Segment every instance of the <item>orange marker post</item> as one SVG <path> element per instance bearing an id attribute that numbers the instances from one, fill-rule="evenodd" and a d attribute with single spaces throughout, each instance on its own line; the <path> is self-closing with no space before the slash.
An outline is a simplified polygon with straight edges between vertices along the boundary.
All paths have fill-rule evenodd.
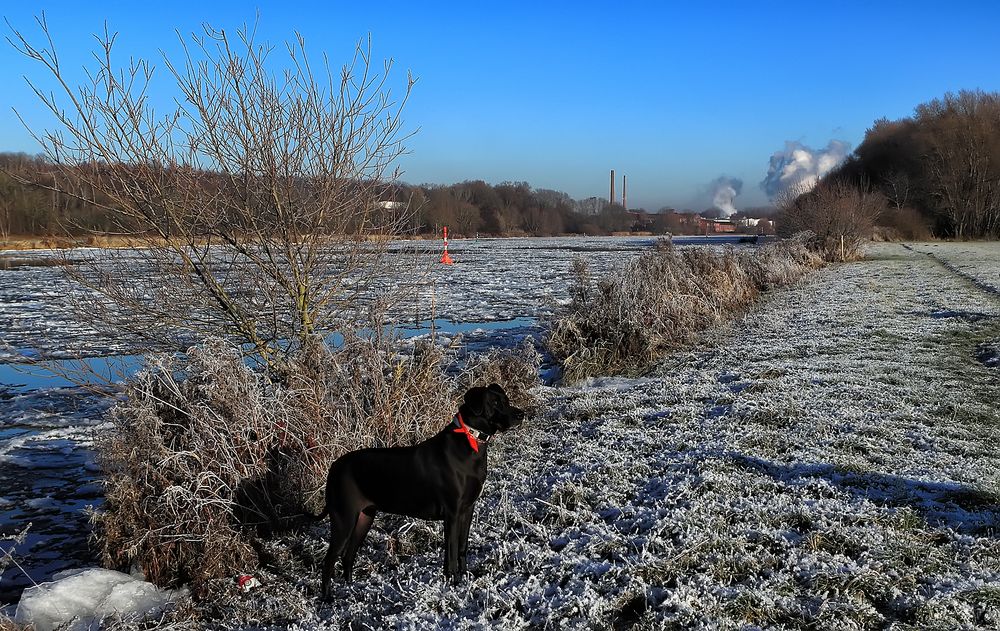
<path id="1" fill-rule="evenodd" d="M 453 260 L 450 256 L 448 252 L 448 229 L 446 225 L 443 229 L 444 241 L 444 252 L 440 262 L 449 265 L 454 264 Z"/>

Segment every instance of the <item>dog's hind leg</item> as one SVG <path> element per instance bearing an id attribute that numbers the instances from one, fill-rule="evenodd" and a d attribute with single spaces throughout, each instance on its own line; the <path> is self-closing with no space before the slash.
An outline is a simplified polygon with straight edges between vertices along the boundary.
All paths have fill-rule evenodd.
<path id="1" fill-rule="evenodd" d="M 329 547 L 324 562 L 322 580 L 322 590 L 324 599 L 330 597 L 330 584 L 336 562 L 343 552 L 354 526 L 354 521 L 344 517 L 344 512 L 336 511 L 330 511 L 331 526 Z"/>
<path id="2" fill-rule="evenodd" d="M 364 540 L 374 520 L 376 513 L 375 509 L 370 507 L 358 513 L 354 527 L 346 547 L 343 557 L 343 573 L 345 582 L 350 583 L 352 580 L 352 574 L 357 552 Z"/>

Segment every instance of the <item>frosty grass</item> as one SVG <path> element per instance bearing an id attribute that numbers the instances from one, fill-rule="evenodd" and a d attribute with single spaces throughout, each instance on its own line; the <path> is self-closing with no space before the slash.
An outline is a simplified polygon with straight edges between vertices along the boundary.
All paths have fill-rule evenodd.
<path id="1" fill-rule="evenodd" d="M 470 577 L 459 587 L 446 586 L 441 573 L 441 530 L 438 524 L 381 515 L 360 554 L 353 585 L 338 584 L 330 604 L 316 598 L 327 525 L 271 544 L 271 571 L 262 572 L 263 587 L 245 596 L 221 587 L 213 625 L 224 627 L 361 628 L 822 628 L 997 628 L 1000 624 L 1000 413 L 996 408 L 1000 371 L 975 360 L 976 345 L 1000 338 L 1000 245 L 996 244 L 872 245 L 867 261 L 828 267 L 768 296 L 744 317 L 707 334 L 695 350 L 670 356 L 646 379 L 601 379 L 567 388 L 540 388 L 541 410 L 522 428 L 494 442 L 489 480 L 478 506 L 470 542 Z"/>
<path id="2" fill-rule="evenodd" d="M 319 565 L 326 550 L 326 524 L 268 543 L 261 587 L 246 593 L 221 580 L 198 606 L 182 605 L 160 621 L 174 628 L 555 628 L 940 628 L 1000 628 L 1000 411 L 1000 370 L 977 359 L 976 349 L 1000 344 L 1000 243 L 872 245 L 868 260 L 826 268 L 787 288 L 769 293 L 743 317 L 708 333 L 693 350 L 668 356 L 646 379 L 603 379 L 564 388 L 539 388 L 540 407 L 522 428 L 493 442 L 489 479 L 477 509 L 470 542 L 470 575 L 460 587 L 446 585 L 441 570 L 441 526 L 437 523 L 380 515 L 360 554 L 352 586 L 337 583 L 331 603 L 318 599 Z M 518 300 L 558 299 L 561 293 L 542 270 L 557 263 L 535 260 L 541 291 L 499 301 L 510 317 L 525 315 Z M 497 316 L 487 294 L 442 291 L 436 298 L 446 316 L 452 300 Z M 482 292 L 511 290 L 504 273 L 488 274 Z M 496 257 L 518 274 L 516 258 Z M 464 255 L 493 259 L 485 248 Z M 472 273 L 472 266 L 436 274 Z"/>

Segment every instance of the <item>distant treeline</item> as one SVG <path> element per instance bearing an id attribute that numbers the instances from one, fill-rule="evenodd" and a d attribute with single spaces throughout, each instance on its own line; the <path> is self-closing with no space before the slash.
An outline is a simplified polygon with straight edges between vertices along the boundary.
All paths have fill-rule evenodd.
<path id="1" fill-rule="evenodd" d="M 567 193 L 546 189 L 534 189 L 526 182 L 506 182 L 496 185 L 477 180 L 448 185 L 400 185 L 395 192 L 395 199 L 408 203 L 416 211 L 412 228 L 415 233 L 434 233 L 444 224 L 464 236 L 474 234 L 551 236 L 565 234 L 603 235 L 619 232 L 639 231 L 657 234 L 698 234 L 704 230 L 695 213 L 688 211 L 679 213 L 670 208 L 663 208 L 656 212 L 648 212 L 643 209 L 626 209 L 619 204 L 612 204 L 601 198 L 574 200 Z M 753 215 L 770 214 L 770 208 Z M 702 213 L 708 215 L 718 211 Z"/>
<path id="2" fill-rule="evenodd" d="M 0 238 L 12 235 L 59 235 L 68 231 L 81 233 L 91 230 L 97 231 L 110 230 L 112 223 L 106 210 L 72 196 L 53 192 L 45 187 L 57 187 L 57 170 L 46 159 L 21 153 L 0 153 Z M 37 183 L 36 185 L 22 184 L 21 179 Z"/>
<path id="3" fill-rule="evenodd" d="M 928 228 L 938 237 L 973 238 L 1000 238 L 1000 93 L 985 93 L 981 91 L 961 91 L 917 106 L 913 116 L 894 121 L 879 119 L 867 132 L 863 142 L 843 165 L 824 179 L 825 184 L 844 182 L 884 195 L 888 207 L 878 222 L 883 225 L 899 228 L 903 236 L 920 236 L 919 232 Z"/>
<path id="4" fill-rule="evenodd" d="M 496 235 L 530 235 L 547 236 L 568 233 L 602 234 L 637 229 L 636 218 L 619 205 L 601 205 L 593 215 L 585 214 L 578 203 L 565 193 L 546 189 L 533 189 L 527 182 L 506 182 L 495 185 L 479 180 L 449 185 L 426 185 L 416 186 L 400 185 L 394 193 L 397 200 L 408 202 L 414 211 L 412 230 L 416 233 L 432 233 L 447 225 L 457 233 L 468 235 L 480 233 Z"/>
<path id="5" fill-rule="evenodd" d="M 696 234 L 704 231 L 695 214 L 688 211 L 680 213 L 666 207 L 651 214 L 642 209 L 630 210 L 601 198 L 574 200 L 567 193 L 546 189 L 535 189 L 525 182 L 506 182 L 494 185 L 478 180 L 449 185 L 422 185 L 392 184 L 385 187 L 379 211 L 407 213 L 410 234 L 438 234 L 444 225 L 458 235 L 547 236 L 566 234 L 604 235 L 621 232 L 650 232 L 656 234 Z M 105 209 L 70 195 L 54 192 L 46 187 L 76 190 L 77 183 L 56 182 L 59 170 L 45 158 L 19 153 L 0 153 L 0 238 L 13 235 L 42 236 L 119 231 L 121 218 Z M 219 186 L 217 174 L 207 173 L 197 181 L 208 187 Z M 83 198 L 94 199 L 87 191 L 81 191 Z M 747 228 L 748 232 L 759 232 L 764 228 Z"/>

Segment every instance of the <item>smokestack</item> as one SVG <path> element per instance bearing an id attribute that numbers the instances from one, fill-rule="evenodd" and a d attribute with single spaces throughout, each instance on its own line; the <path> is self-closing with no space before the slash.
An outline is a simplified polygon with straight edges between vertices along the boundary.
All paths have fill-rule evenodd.
<path id="1" fill-rule="evenodd" d="M 627 210 L 627 188 L 626 177 L 628 176 L 623 175 L 622 194 L 622 205 L 625 210 Z"/>
<path id="2" fill-rule="evenodd" d="M 612 204 L 615 202 L 615 173 L 614 169 L 611 169 L 610 174 L 610 186 L 609 203 Z"/>

